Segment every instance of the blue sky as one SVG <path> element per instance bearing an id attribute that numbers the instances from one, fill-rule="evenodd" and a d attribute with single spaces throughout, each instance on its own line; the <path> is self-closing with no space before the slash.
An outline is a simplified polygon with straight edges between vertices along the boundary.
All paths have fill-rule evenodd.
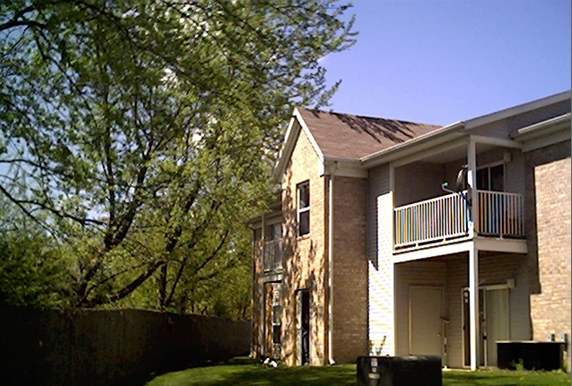
<path id="1" fill-rule="evenodd" d="M 331 106 L 325 108 L 340 112 L 445 125 L 461 120 L 466 120 L 571 89 L 571 0 L 354 0 L 351 11 L 356 15 L 355 30 L 359 32 L 356 43 L 350 50 L 326 56 L 320 63 L 327 68 L 327 81 L 343 80 L 340 88 L 331 100 Z"/>

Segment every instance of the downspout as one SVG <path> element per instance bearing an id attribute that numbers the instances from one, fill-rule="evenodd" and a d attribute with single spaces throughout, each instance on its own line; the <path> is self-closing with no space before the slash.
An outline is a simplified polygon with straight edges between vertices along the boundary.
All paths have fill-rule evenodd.
<path id="1" fill-rule="evenodd" d="M 333 228 L 334 217 L 333 213 L 334 207 L 333 203 L 334 191 L 334 173 L 338 166 L 338 162 L 336 161 L 332 170 L 327 174 L 328 188 L 328 291 L 329 295 L 328 308 L 329 315 L 328 328 L 328 350 L 329 364 L 331 365 L 335 364 L 333 353 L 333 327 L 334 323 L 333 310 L 333 246 Z"/>

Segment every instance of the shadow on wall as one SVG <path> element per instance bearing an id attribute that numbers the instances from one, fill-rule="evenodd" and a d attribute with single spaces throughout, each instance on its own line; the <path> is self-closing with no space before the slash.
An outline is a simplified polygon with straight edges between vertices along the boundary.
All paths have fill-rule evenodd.
<path id="1" fill-rule="evenodd" d="M 283 234 L 284 240 L 282 302 L 283 306 L 282 317 L 282 351 L 285 364 L 290 365 L 298 365 L 301 360 L 301 312 L 298 298 L 299 290 L 308 290 L 310 299 L 310 320 L 309 359 L 311 364 L 325 364 L 327 348 L 327 286 L 328 280 L 326 268 L 327 264 L 325 247 L 319 245 L 317 241 L 310 237 L 297 237 L 296 202 L 296 193 L 291 190 L 291 169 L 289 168 L 287 178 L 287 187 L 283 192 L 283 205 L 284 225 Z M 319 220 L 315 210 L 311 215 L 311 223 L 314 219 Z M 310 207 L 316 208 L 316 205 Z"/>

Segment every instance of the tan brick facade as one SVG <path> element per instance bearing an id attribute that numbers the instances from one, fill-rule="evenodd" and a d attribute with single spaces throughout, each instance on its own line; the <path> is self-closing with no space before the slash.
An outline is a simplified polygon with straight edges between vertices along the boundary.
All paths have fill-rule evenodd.
<path id="1" fill-rule="evenodd" d="M 366 228 L 366 179 L 339 177 L 334 177 L 334 249 L 333 279 L 334 297 L 334 358 L 337 363 L 343 363 L 354 362 L 358 356 L 368 355 L 367 332 L 367 287 Z"/>
<path id="2" fill-rule="evenodd" d="M 282 343 L 280 359 L 287 365 L 298 365 L 300 358 L 300 310 L 297 302 L 298 290 L 308 290 L 310 298 L 310 326 L 309 357 L 311 365 L 323 365 L 329 363 L 329 325 L 330 321 L 328 279 L 329 272 L 328 237 L 328 202 L 329 198 L 328 177 L 320 174 L 320 160 L 307 136 L 301 131 L 284 174 L 282 200 L 284 253 L 283 268 L 280 276 L 282 308 Z M 333 181 L 335 226 L 333 230 L 333 324 L 333 360 L 337 363 L 355 362 L 358 355 L 367 355 L 367 273 L 365 225 L 366 221 L 366 179 L 334 176 Z M 267 281 L 277 277 L 265 276 L 260 263 L 261 257 L 256 258 L 255 266 L 254 313 L 255 317 L 253 338 L 255 355 L 271 356 L 267 348 L 270 344 L 269 323 L 270 301 L 266 293 Z M 297 185 L 307 181 L 310 188 L 310 234 L 297 236 L 296 202 Z"/>
<path id="3" fill-rule="evenodd" d="M 570 340 L 571 328 L 571 289 L 570 285 L 571 267 L 571 191 L 570 175 L 571 171 L 570 140 L 533 151 L 526 154 L 527 171 L 526 180 L 528 208 L 535 208 L 535 212 L 530 212 L 528 218 L 529 239 L 530 243 L 529 264 L 532 285 L 530 299 L 533 340 L 546 341 L 550 334 L 555 334 L 556 340 L 560 340 L 560 334 L 567 333 Z"/>
<path id="4" fill-rule="evenodd" d="M 282 358 L 287 365 L 296 365 L 299 346 L 298 327 L 297 291 L 304 289 L 310 291 L 310 364 L 320 365 L 327 363 L 327 282 L 326 269 L 327 255 L 326 244 L 327 236 L 325 224 L 326 209 L 325 192 L 325 179 L 319 175 L 319 158 L 306 135 L 301 131 L 282 182 L 283 190 L 283 209 L 285 220 L 283 234 L 286 242 L 283 278 L 283 339 Z M 296 233 L 297 226 L 296 213 L 296 185 L 309 180 L 310 192 L 310 234 L 298 237 Z"/>

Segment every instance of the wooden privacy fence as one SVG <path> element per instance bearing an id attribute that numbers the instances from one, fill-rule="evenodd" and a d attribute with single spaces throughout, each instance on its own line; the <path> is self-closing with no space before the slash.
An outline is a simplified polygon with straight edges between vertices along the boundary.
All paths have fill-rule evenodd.
<path id="1" fill-rule="evenodd" d="M 38 310 L 23 308 L 1 308 L 0 313 L 0 384 L 13 385 L 105 385 L 119 384 L 123 381 L 136 378 L 142 379 L 151 373 L 179 369 L 209 360 L 219 360 L 250 353 L 251 327 L 250 322 L 235 322 L 223 319 L 196 315 L 182 315 L 135 309 L 109 310 Z"/>

